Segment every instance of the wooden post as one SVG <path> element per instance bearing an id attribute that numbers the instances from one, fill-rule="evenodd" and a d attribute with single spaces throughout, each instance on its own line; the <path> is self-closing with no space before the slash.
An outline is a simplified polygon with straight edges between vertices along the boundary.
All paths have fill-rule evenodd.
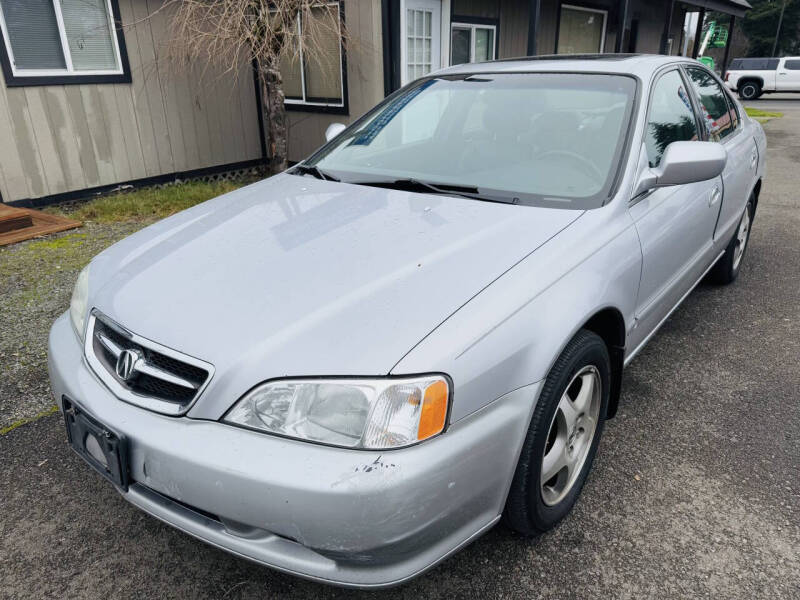
<path id="1" fill-rule="evenodd" d="M 527 51 L 527 56 L 533 56 L 537 55 L 538 45 L 538 36 L 541 0 L 529 0 L 529 21 L 528 28 Z"/>
<path id="2" fill-rule="evenodd" d="M 701 44 L 702 31 L 703 23 L 705 18 L 706 10 L 705 8 L 701 8 L 699 12 L 692 54 L 692 58 L 698 58 L 699 49 Z"/>
<path id="3" fill-rule="evenodd" d="M 664 28 L 662 34 L 659 52 L 661 54 L 667 54 L 668 50 L 668 41 L 674 12 L 675 0 L 668 0 L 667 9 Z"/>
<path id="4" fill-rule="evenodd" d="M 620 0 L 619 5 L 617 34 L 615 42 L 615 52 L 618 53 L 622 52 L 624 35 L 626 27 L 629 0 Z"/>
<path id="5" fill-rule="evenodd" d="M 729 53 L 733 35 L 735 23 L 735 16 L 731 14 L 729 25 L 728 34 L 727 38 L 722 62 L 721 75 L 724 80 L 729 62 Z"/>

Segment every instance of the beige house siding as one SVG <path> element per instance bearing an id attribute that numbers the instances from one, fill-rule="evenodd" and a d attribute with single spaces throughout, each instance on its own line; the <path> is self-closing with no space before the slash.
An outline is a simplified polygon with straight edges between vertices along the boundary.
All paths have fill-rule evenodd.
<path id="1" fill-rule="evenodd" d="M 163 59 L 169 14 L 163 11 L 146 20 L 161 4 L 156 0 L 119 0 L 122 22 L 129 25 L 124 32 L 132 79 L 131 84 L 104 84 L 7 87 L 0 74 L 0 192 L 4 201 L 30 199 L 145 178 L 257 159 L 261 157 L 255 94 L 250 68 L 243 68 L 236 84 L 232 75 L 221 75 L 198 64 L 188 71 L 173 66 Z"/>
<path id="2" fill-rule="evenodd" d="M 288 109 L 289 123 L 289 142 L 288 155 L 290 161 L 298 161 L 303 159 L 324 143 L 324 133 L 329 125 L 336 122 L 351 123 L 383 99 L 384 95 L 381 5 L 380 0 L 347 0 L 344 4 L 346 30 L 349 38 L 346 51 L 347 67 L 347 83 L 349 103 L 349 115 L 308 112 Z"/>

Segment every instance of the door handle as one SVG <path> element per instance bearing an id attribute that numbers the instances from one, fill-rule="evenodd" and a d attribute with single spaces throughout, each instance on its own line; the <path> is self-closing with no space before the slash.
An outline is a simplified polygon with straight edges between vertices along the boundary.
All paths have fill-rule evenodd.
<path id="1" fill-rule="evenodd" d="M 757 154 L 755 151 L 751 154 L 750 161 L 750 167 L 751 169 L 755 169 L 757 164 Z"/>
<path id="2" fill-rule="evenodd" d="M 722 196 L 722 192 L 719 186 L 715 186 L 712 191 L 710 196 L 708 205 L 710 207 L 716 204 L 720 200 Z"/>

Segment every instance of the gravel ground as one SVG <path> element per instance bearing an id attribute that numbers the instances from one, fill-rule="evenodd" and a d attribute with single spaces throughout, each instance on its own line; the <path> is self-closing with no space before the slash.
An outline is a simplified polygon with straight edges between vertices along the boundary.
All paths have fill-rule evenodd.
<path id="1" fill-rule="evenodd" d="M 50 326 L 58 315 L 68 308 L 71 294 L 78 272 L 95 254 L 149 223 L 145 221 L 107 224 L 88 223 L 79 229 L 0 248 L 0 431 L 49 410 L 54 406 L 47 379 L 46 360 L 47 336 Z"/>
<path id="2" fill-rule="evenodd" d="M 242 561 L 178 532 L 131 507 L 67 449 L 59 415 L 49 415 L 0 436 L 0 598 L 88 597 L 231 598 L 525 598 L 800 598 L 800 317 L 800 202 L 797 195 L 800 148 L 800 109 L 766 124 L 770 144 L 768 173 L 746 259 L 738 283 L 724 288 L 700 285 L 626 372 L 620 414 L 607 425 L 593 473 L 573 513 L 557 529 L 535 540 L 523 539 L 500 526 L 420 578 L 404 586 L 379 593 L 354 593 L 307 582 Z M 62 274 L 47 270 L 43 260 L 36 299 L 11 285 L 16 313 L 2 322 L 4 357 L 14 357 L 12 372 L 0 362 L 0 410 L 29 416 L 49 405 L 42 355 L 48 322 L 65 306 L 78 263 Z M 125 232 L 86 229 L 87 238 L 99 236 L 98 249 Z M 25 252 L 22 245 L 0 255 L 0 269 L 8 269 L 12 252 Z"/>

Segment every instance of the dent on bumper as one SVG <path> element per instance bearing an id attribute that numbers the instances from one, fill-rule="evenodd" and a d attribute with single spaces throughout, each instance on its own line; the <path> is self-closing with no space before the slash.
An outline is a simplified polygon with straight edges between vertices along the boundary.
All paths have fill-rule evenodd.
<path id="1" fill-rule="evenodd" d="M 393 585 L 420 573 L 490 528 L 500 515 L 539 386 L 535 384 L 505 395 L 480 411 L 452 425 L 444 435 L 414 447 L 386 452 L 346 450 L 283 439 L 214 422 L 158 415 L 117 400 L 88 369 L 65 314 L 55 322 L 50 335 L 49 370 L 57 403 L 64 394 L 128 439 L 132 485 L 124 497 L 148 513 L 215 546 L 278 569 L 325 582 L 362 587 Z"/>

